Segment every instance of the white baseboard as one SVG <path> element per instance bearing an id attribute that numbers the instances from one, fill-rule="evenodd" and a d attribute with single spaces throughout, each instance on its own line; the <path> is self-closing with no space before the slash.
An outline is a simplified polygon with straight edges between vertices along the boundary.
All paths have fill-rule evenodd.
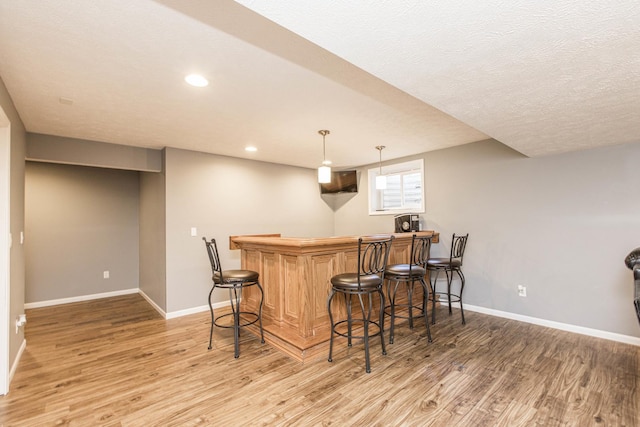
<path id="1" fill-rule="evenodd" d="M 171 312 L 166 314 L 166 319 L 171 319 L 206 311 L 209 311 L 209 305 L 205 305 L 188 309 Z M 214 309 L 225 306 L 230 304 L 227 302 L 222 304 L 218 303 L 213 304 Z"/>
<path id="2" fill-rule="evenodd" d="M 24 304 L 25 309 L 38 308 L 69 303 L 87 301 L 91 300 L 104 298 L 131 294 L 139 292 L 138 288 L 133 288 L 124 290 L 108 292 L 96 294 L 88 295 L 44 301 L 39 302 L 27 303 Z"/>
<path id="3" fill-rule="evenodd" d="M 157 311 L 161 314 L 162 317 L 166 319 L 167 317 L 165 311 L 159 306 L 143 291 L 139 289 L 138 288 L 138 293 Z"/>
<path id="4" fill-rule="evenodd" d="M 150 298 L 141 290 L 139 290 L 140 295 L 162 315 L 166 319 L 171 319 L 180 317 L 192 314 L 200 313 L 209 310 L 209 306 L 205 305 L 177 311 L 167 313 L 161 308 Z M 224 302 L 212 303 L 214 309 L 224 307 L 229 305 L 230 303 L 228 301 Z"/>
<path id="5" fill-rule="evenodd" d="M 205 305 L 178 311 L 167 313 L 159 306 L 144 292 L 137 288 L 130 289 L 75 297 L 52 300 L 30 303 L 25 303 L 25 309 L 37 308 L 91 300 L 131 294 L 138 293 L 157 311 L 161 314 L 163 318 L 168 319 L 176 318 L 209 310 L 209 306 Z M 213 303 L 213 309 L 225 307 L 229 305 L 229 301 Z"/>
<path id="6" fill-rule="evenodd" d="M 640 346 L 640 338 L 594 329 L 517 314 L 466 304 L 464 306 L 467 310 L 504 318 L 515 320 L 579 334 L 601 338 L 633 345 Z M 167 313 L 161 308 L 142 291 L 136 288 L 125 290 L 68 298 L 31 303 L 25 303 L 25 309 L 36 308 L 83 301 L 87 301 L 95 299 L 138 293 L 156 310 L 166 319 L 171 319 L 193 314 L 204 312 L 209 310 L 208 305 L 204 305 L 182 310 Z M 225 307 L 229 305 L 229 301 L 213 303 L 213 309 Z M 10 375 L 12 376 L 22 351 L 26 345 L 26 340 L 20 349 L 20 353 L 13 365 Z M 441 303 L 447 303 L 447 299 L 441 299 Z M 457 308 L 455 303 L 452 308 Z"/>
<path id="7" fill-rule="evenodd" d="M 640 338 L 600 330 L 583 327 L 522 315 L 491 309 L 483 307 L 464 304 L 464 309 L 466 310 L 519 321 L 574 333 L 620 342 L 637 346 L 640 346 Z M 454 304 L 452 307 L 456 308 Z M 446 300 L 440 302 L 446 302 Z"/>
<path id="8" fill-rule="evenodd" d="M 209 311 L 209 304 L 201 306 L 172 312 L 166 314 L 166 319 L 171 319 L 206 311 Z M 229 306 L 231 301 L 224 301 L 220 302 L 212 303 L 213 309 L 217 309 Z"/>
<path id="9" fill-rule="evenodd" d="M 9 379 L 8 383 L 10 384 L 18 367 L 19 363 L 24 352 L 26 348 L 26 339 L 23 339 L 23 340 L 15 358 L 12 364 L 9 374 Z"/>

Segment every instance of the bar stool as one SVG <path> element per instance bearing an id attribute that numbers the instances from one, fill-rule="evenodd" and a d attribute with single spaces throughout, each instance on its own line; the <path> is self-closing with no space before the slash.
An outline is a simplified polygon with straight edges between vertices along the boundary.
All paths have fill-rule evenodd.
<path id="1" fill-rule="evenodd" d="M 385 269 L 389 258 L 389 253 L 394 236 L 371 236 L 358 238 L 358 257 L 357 272 L 339 274 L 331 278 L 332 289 L 327 301 L 327 305 L 331 328 L 330 346 L 328 361 L 332 363 L 332 355 L 334 335 L 342 336 L 347 338 L 348 346 L 351 347 L 353 338 L 362 338 L 364 342 L 366 372 L 370 374 L 369 338 L 380 335 L 381 340 L 382 354 L 386 355 L 384 339 L 384 315 L 385 299 L 382 290 Z M 336 294 L 343 294 L 346 307 L 346 318 L 335 322 L 331 309 L 333 300 Z M 380 297 L 379 320 L 372 320 L 373 306 L 373 299 L 376 294 Z M 352 296 L 357 296 L 361 312 L 361 317 L 355 317 L 352 308 Z M 363 335 L 353 335 L 353 323 L 362 324 L 363 330 Z M 378 331 L 370 335 L 369 328 L 372 324 Z M 346 331 L 338 331 L 337 328 L 346 323 L 347 327 Z"/>
<path id="2" fill-rule="evenodd" d="M 634 305 L 638 321 L 640 322 L 640 248 L 636 248 L 625 258 L 625 262 L 627 267 L 633 271 L 634 281 Z"/>
<path id="3" fill-rule="evenodd" d="M 262 309 L 264 297 L 263 290 L 259 282 L 259 273 L 254 271 L 238 269 L 234 270 L 222 270 L 216 243 L 215 239 L 207 241 L 206 237 L 203 237 L 211 264 L 213 285 L 209 293 L 208 301 L 211 314 L 211 322 L 210 337 L 208 349 L 212 350 L 212 338 L 214 326 L 234 329 L 234 357 L 239 358 L 239 340 L 240 328 L 251 325 L 259 322 L 260 333 L 261 337 L 261 343 L 265 343 L 264 339 L 262 323 Z M 260 291 L 261 296 L 258 312 L 241 311 L 240 305 L 242 289 L 246 288 L 252 286 L 256 286 Z M 229 293 L 230 304 L 232 312 L 215 317 L 211 299 L 213 292 L 217 288 L 224 289 L 228 289 Z M 230 325 L 226 325 L 219 322 L 228 316 L 233 316 L 233 323 Z"/>
<path id="4" fill-rule="evenodd" d="M 385 280 L 387 280 L 387 293 L 389 304 L 385 308 L 385 314 L 390 315 L 390 326 L 389 343 L 393 345 L 394 339 L 395 319 L 398 317 L 408 319 L 410 329 L 413 329 L 413 308 L 417 309 L 421 311 L 424 317 L 427 331 L 428 342 L 432 342 L 431 332 L 427 315 L 426 304 L 429 298 L 429 287 L 424 279 L 427 273 L 426 266 L 430 254 L 431 240 L 431 236 L 418 236 L 413 233 L 410 258 L 408 264 L 397 264 L 388 266 L 385 270 Z M 423 291 L 423 297 L 420 305 L 416 305 L 413 300 L 414 290 L 414 286 L 416 281 L 421 284 Z M 407 303 L 396 303 L 396 296 L 400 283 L 405 285 L 407 293 Z M 404 308 L 407 314 L 403 315 L 397 314 L 397 308 Z"/>
<path id="5" fill-rule="evenodd" d="M 430 298 L 432 302 L 432 324 L 435 324 L 435 307 L 437 295 L 447 295 L 449 314 L 452 314 L 451 302 L 459 302 L 461 311 L 462 323 L 464 326 L 465 322 L 462 300 L 462 295 L 465 283 L 465 278 L 462 272 L 463 257 L 469 233 L 462 235 L 457 235 L 453 233 L 450 257 L 446 258 L 430 258 L 427 262 L 427 270 L 430 272 L 435 272 L 434 279 L 429 281 L 432 289 Z M 438 276 L 441 271 L 445 272 L 447 280 L 447 291 L 437 292 L 436 285 Z M 459 294 L 452 294 L 451 289 L 454 271 L 459 276 L 461 283 Z"/>

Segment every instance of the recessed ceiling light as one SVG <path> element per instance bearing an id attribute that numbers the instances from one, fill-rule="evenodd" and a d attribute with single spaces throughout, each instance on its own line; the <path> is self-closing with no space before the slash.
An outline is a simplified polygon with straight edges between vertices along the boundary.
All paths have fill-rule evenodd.
<path id="1" fill-rule="evenodd" d="M 208 86 L 209 83 L 207 79 L 200 75 L 196 74 L 190 74 L 185 77 L 185 81 L 189 84 L 196 87 L 204 87 Z"/>
<path id="2" fill-rule="evenodd" d="M 253 146 L 247 146 L 246 148 L 245 146 L 245 151 L 250 152 L 256 152 L 257 150 L 257 148 Z"/>

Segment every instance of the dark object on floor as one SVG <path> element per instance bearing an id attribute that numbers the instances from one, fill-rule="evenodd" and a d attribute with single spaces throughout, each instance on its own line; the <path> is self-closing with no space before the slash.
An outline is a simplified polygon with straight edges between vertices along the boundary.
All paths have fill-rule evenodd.
<path id="1" fill-rule="evenodd" d="M 635 248 L 625 259 L 625 263 L 628 268 L 633 270 L 635 291 L 634 294 L 634 304 L 638 320 L 640 323 L 640 248 Z"/>
<path id="2" fill-rule="evenodd" d="M 385 279 L 388 285 L 387 288 L 388 304 L 385 308 L 385 314 L 390 315 L 389 343 L 393 345 L 394 341 L 395 319 L 399 317 L 408 319 L 410 329 L 413 329 L 414 323 L 413 308 L 418 309 L 424 317 L 426 326 L 428 341 L 432 341 L 426 306 L 429 299 L 429 287 L 425 280 L 427 262 L 430 256 L 431 240 L 431 236 L 426 236 L 418 237 L 415 233 L 412 237 L 412 243 L 409 263 L 389 265 L 385 270 Z M 400 284 L 403 284 L 407 294 L 407 303 L 396 303 L 396 295 Z M 420 305 L 417 305 L 413 298 L 414 296 L 414 286 L 417 281 L 422 287 L 422 301 Z M 406 315 L 397 314 L 396 310 L 398 307 L 406 309 Z"/>
<path id="3" fill-rule="evenodd" d="M 448 258 L 430 258 L 427 262 L 427 269 L 433 278 L 429 277 L 432 289 L 430 297 L 432 304 L 432 323 L 435 324 L 435 306 L 438 296 L 446 296 L 450 315 L 452 314 L 451 302 L 459 302 L 462 321 L 463 326 L 465 322 L 462 299 L 465 282 L 465 278 L 462 272 L 463 258 L 469 233 L 462 235 L 453 233 L 450 255 Z M 437 291 L 437 280 L 440 272 L 445 272 L 447 283 L 447 287 L 446 291 Z M 451 288 L 455 272 L 460 280 L 460 289 L 458 294 L 451 293 Z"/>
<path id="4" fill-rule="evenodd" d="M 384 315 L 385 299 L 382 289 L 385 269 L 387 265 L 390 249 L 394 236 L 376 236 L 360 237 L 358 241 L 358 258 L 357 271 L 339 274 L 331 278 L 332 289 L 327 301 L 327 306 L 331 327 L 331 333 L 328 362 L 332 362 L 334 334 L 347 338 L 349 348 L 353 338 L 362 338 L 364 342 L 366 372 L 370 374 L 369 337 L 380 336 L 381 342 L 382 354 L 386 355 L 384 339 Z M 346 319 L 335 321 L 332 311 L 332 304 L 334 297 L 337 293 L 344 296 Z M 377 321 L 372 318 L 373 310 L 373 298 L 377 294 L 380 300 L 379 317 Z M 362 335 L 354 335 L 353 323 L 362 327 Z M 360 310 L 352 311 L 352 300 L 356 297 Z M 339 332 L 338 327 L 346 324 L 346 331 Z M 370 325 L 374 327 L 375 333 L 369 333 Z"/>
<path id="5" fill-rule="evenodd" d="M 261 338 L 261 343 L 265 343 L 264 339 L 262 323 L 262 310 L 264 298 L 263 289 L 259 282 L 259 273 L 254 271 L 238 269 L 234 270 L 222 270 L 215 239 L 208 240 L 203 237 L 211 265 L 213 286 L 210 291 L 208 300 L 211 314 L 211 327 L 210 332 L 209 351 L 212 347 L 213 325 L 224 328 L 234 328 L 234 357 L 239 358 L 239 340 L 240 328 L 246 326 L 259 322 Z M 259 309 L 258 313 L 242 311 L 240 306 L 242 289 L 250 286 L 257 286 L 261 293 Z M 211 299 L 213 292 L 216 288 L 228 290 L 232 312 L 215 317 Z M 219 323 L 220 319 L 233 315 L 233 322 L 230 326 Z"/>

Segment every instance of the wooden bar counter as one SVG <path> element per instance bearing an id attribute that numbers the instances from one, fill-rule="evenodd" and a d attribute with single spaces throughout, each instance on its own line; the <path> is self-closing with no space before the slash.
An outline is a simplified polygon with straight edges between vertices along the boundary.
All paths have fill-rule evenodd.
<path id="1" fill-rule="evenodd" d="M 331 289 L 330 278 L 338 273 L 357 271 L 357 256 L 358 236 L 318 238 L 304 238 L 282 237 L 278 234 L 262 235 L 230 236 L 230 249 L 241 249 L 241 267 L 259 272 L 264 293 L 263 318 L 265 341 L 300 361 L 315 359 L 328 354 L 328 343 L 330 336 L 330 324 L 327 309 L 327 299 Z M 395 236 L 388 264 L 407 263 L 410 257 L 412 233 L 391 233 Z M 256 311 L 259 304 L 259 292 L 254 286 L 243 290 L 242 303 L 249 311 Z M 422 231 L 415 234 L 433 236 L 433 244 L 438 242 L 438 233 L 431 231 Z M 337 304 L 335 313 L 344 316 L 344 306 Z M 416 301 L 420 301 L 422 294 L 421 290 L 415 294 Z"/>

